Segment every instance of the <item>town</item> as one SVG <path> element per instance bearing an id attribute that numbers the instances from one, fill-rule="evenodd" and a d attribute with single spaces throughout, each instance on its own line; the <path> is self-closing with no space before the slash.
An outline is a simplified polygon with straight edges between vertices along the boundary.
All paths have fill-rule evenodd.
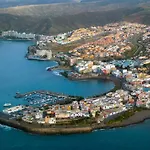
<path id="1" fill-rule="evenodd" d="M 122 113 L 134 108 L 143 108 L 150 109 L 150 43 L 150 27 L 142 24 L 123 22 L 119 23 L 114 23 L 101 26 L 86 28 L 82 28 L 66 33 L 55 35 L 54 36 L 38 35 L 38 39 L 35 45 L 28 50 L 28 59 L 34 59 L 51 60 L 51 58 L 59 62 L 60 66 L 66 66 L 70 68 L 69 70 L 65 71 L 61 74 L 70 79 L 76 80 L 83 79 L 88 79 L 93 78 L 100 79 L 104 77 L 109 77 L 106 79 L 118 80 L 121 84 L 116 90 L 108 92 L 104 95 L 99 95 L 95 97 L 81 99 L 78 101 L 74 100 L 66 104 L 51 103 L 58 101 L 63 101 L 66 96 L 53 96 L 51 95 L 45 96 L 30 94 L 36 96 L 31 98 L 25 97 L 29 102 L 25 105 L 20 105 L 4 109 L 3 112 L 9 115 L 13 118 L 21 120 L 28 123 L 49 124 L 57 125 L 58 124 L 71 124 L 73 120 L 88 118 L 99 124 L 108 118 Z M 69 44 L 77 44 L 77 47 L 66 49 L 66 51 L 55 51 L 55 49 L 48 49 L 48 45 L 54 45 L 61 46 L 66 46 Z M 48 57 L 50 51 L 50 57 Z"/>
<path id="2" fill-rule="evenodd" d="M 31 33 L 28 34 L 24 32 L 25 33 L 20 33 L 16 31 L 12 30 L 13 31 L 3 31 L 1 35 L 1 37 L 6 38 L 8 38 L 12 39 L 10 38 L 15 39 L 26 39 L 27 40 L 28 39 L 29 40 L 37 38 L 36 37 L 36 35 Z"/>

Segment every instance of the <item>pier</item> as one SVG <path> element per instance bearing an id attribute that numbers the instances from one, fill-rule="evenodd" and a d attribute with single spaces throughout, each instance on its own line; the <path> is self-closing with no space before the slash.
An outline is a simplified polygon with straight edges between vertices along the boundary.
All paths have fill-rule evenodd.
<path id="1" fill-rule="evenodd" d="M 56 93 L 48 91 L 41 90 L 39 91 L 35 91 L 24 93 L 25 94 L 16 93 L 15 98 L 20 99 L 24 98 L 24 99 L 27 103 L 27 105 L 35 106 L 52 105 L 60 104 L 60 105 L 72 103 L 74 101 L 79 101 L 83 99 L 83 97 L 76 96 L 72 96 Z"/>
<path id="2" fill-rule="evenodd" d="M 22 94 L 18 92 L 16 93 L 15 98 L 21 98 L 32 95 L 33 94 L 44 94 L 48 95 L 61 96 L 68 96 L 63 94 L 51 92 L 50 91 L 40 90 L 36 90 L 38 91 L 33 91 L 24 93 Z"/>

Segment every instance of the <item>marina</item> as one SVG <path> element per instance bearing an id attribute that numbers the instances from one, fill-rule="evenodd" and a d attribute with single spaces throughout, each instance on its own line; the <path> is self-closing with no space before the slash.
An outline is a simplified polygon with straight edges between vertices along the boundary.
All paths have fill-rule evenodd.
<path id="1" fill-rule="evenodd" d="M 41 106 L 41 107 L 45 105 L 52 105 L 61 103 L 66 102 L 66 100 L 70 102 L 75 100 L 76 99 L 80 98 L 79 99 L 81 98 L 79 97 L 75 97 L 69 96 L 62 94 L 55 93 L 48 91 L 31 91 L 33 92 L 29 92 L 24 94 L 16 93 L 15 99 L 16 98 L 20 98 L 24 100 L 25 102 L 25 104 L 33 106 Z"/>

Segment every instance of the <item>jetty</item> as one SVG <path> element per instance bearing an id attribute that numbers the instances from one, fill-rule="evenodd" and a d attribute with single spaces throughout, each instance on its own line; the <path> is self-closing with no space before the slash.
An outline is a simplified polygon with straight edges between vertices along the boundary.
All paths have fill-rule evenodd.
<path id="1" fill-rule="evenodd" d="M 16 93 L 15 98 L 21 98 L 32 95 L 33 94 L 44 94 L 49 95 L 62 96 L 66 96 L 66 95 L 58 93 L 48 91 L 44 90 L 36 90 L 38 91 L 34 91 L 23 93 L 22 94 L 18 92 Z"/>
<path id="2" fill-rule="evenodd" d="M 5 125 L 21 130 L 25 132 L 36 134 L 45 135 L 50 135 L 63 134 L 67 134 L 84 133 L 88 133 L 98 129 L 110 129 L 114 128 L 125 127 L 127 126 L 141 123 L 148 119 L 150 119 L 150 110 L 143 110 L 143 111 L 135 113 L 135 114 L 122 122 L 118 123 L 111 124 L 109 125 L 104 123 L 98 124 L 97 123 L 81 126 L 83 125 L 74 125 L 58 126 L 42 125 L 35 123 L 28 123 L 23 121 L 17 120 L 12 120 L 10 116 L 0 112 L 0 124 Z"/>

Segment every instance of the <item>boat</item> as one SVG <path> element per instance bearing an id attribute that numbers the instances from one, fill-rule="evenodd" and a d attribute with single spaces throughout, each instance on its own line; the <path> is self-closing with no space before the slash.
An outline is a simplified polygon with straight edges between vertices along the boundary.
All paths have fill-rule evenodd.
<path id="1" fill-rule="evenodd" d="M 145 84 L 144 87 L 146 88 L 150 88 L 150 84 Z"/>
<path id="2" fill-rule="evenodd" d="M 6 103 L 2 106 L 7 107 L 11 106 L 11 103 Z"/>

